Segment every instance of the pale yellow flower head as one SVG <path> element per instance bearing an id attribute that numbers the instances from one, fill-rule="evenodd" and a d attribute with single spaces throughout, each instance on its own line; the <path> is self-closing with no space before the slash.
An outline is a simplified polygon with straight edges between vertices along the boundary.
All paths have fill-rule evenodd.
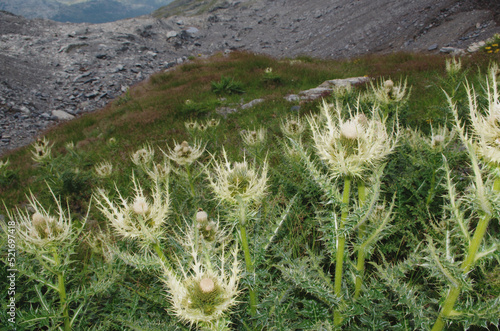
<path id="1" fill-rule="evenodd" d="M 188 142 L 184 141 L 179 144 L 175 143 L 174 149 L 169 149 L 168 153 L 163 152 L 165 155 L 167 157 L 179 165 L 189 165 L 195 161 L 203 154 L 205 147 L 200 145 L 195 141 L 192 147 Z"/>
<path id="2" fill-rule="evenodd" d="M 95 165 L 94 170 L 97 176 L 101 178 L 105 178 L 109 177 L 112 173 L 113 167 L 110 161 L 105 161 Z"/>
<path id="3" fill-rule="evenodd" d="M 262 127 L 261 128 L 252 130 L 243 130 L 239 133 L 242 137 L 244 143 L 248 146 L 254 147 L 255 146 L 259 146 L 263 144 L 265 142 L 267 129 L 266 129 Z"/>
<path id="4" fill-rule="evenodd" d="M 2 160 L 0 160 L 0 171 L 1 171 L 7 168 L 10 163 L 9 159 L 8 159 L 4 161 Z"/>
<path id="5" fill-rule="evenodd" d="M 299 138 L 305 131 L 306 127 L 305 122 L 301 120 L 299 116 L 289 116 L 283 121 L 281 121 L 280 127 L 283 134 L 290 138 L 295 139 Z"/>
<path id="6" fill-rule="evenodd" d="M 213 127 L 211 128 L 217 127 L 220 123 L 220 119 L 211 119 L 207 121 L 207 126 L 209 127 Z"/>
<path id="7" fill-rule="evenodd" d="M 488 107 L 485 109 L 479 109 L 476 98 L 475 91 L 471 88 L 467 89 L 472 130 L 477 151 L 482 160 L 496 168 L 500 168 L 500 104 L 498 86 L 496 79 L 492 80 L 488 79 L 487 84 L 487 91 Z M 497 69 L 490 69 L 490 76 L 494 75 L 491 72 Z"/>
<path id="8" fill-rule="evenodd" d="M 447 71 L 448 75 L 453 76 L 457 75 L 460 71 L 462 67 L 461 61 L 459 57 L 458 61 L 454 56 L 453 58 L 447 59 L 446 60 L 446 73 Z"/>
<path id="9" fill-rule="evenodd" d="M 32 150 L 32 155 L 33 155 L 32 159 L 36 162 L 42 162 L 47 160 L 51 158 L 51 149 L 53 145 L 54 144 L 50 144 L 48 140 L 44 137 L 41 139 L 37 139 L 37 141 L 32 145 L 34 150 Z"/>
<path id="10" fill-rule="evenodd" d="M 371 83 L 372 90 L 372 94 L 375 101 L 382 105 L 388 105 L 394 103 L 398 103 L 406 101 L 409 97 L 410 91 L 407 87 L 407 83 L 406 79 L 404 82 L 400 81 L 397 85 L 391 80 L 382 80 L 376 85 Z"/>
<path id="11" fill-rule="evenodd" d="M 32 194 L 28 199 L 34 213 L 18 210 L 14 216 L 9 214 L 9 218 L 16 220 L 17 226 L 16 234 L 19 239 L 16 243 L 24 250 L 34 253 L 38 251 L 48 249 L 51 247 L 58 246 L 70 240 L 72 235 L 72 222 L 70 214 L 63 211 L 60 202 L 54 198 L 56 202 L 57 208 L 56 213 L 49 213 Z"/>
<path id="12" fill-rule="evenodd" d="M 162 238 L 164 234 L 164 224 L 170 211 L 170 201 L 168 191 L 160 187 L 159 182 L 155 181 L 149 197 L 146 197 L 143 190 L 133 175 L 132 180 L 134 187 L 135 196 L 131 199 L 126 199 L 118 191 L 118 202 L 112 201 L 104 190 L 99 190 L 95 197 L 97 208 L 101 211 L 111 224 L 116 233 L 126 239 L 138 241 L 144 248 Z"/>
<path id="13" fill-rule="evenodd" d="M 241 271 L 237 257 L 237 246 L 232 250 L 232 254 L 228 257 L 223 244 L 222 251 L 212 255 L 210 263 L 202 262 L 198 255 L 193 242 L 191 248 L 192 263 L 188 268 L 184 265 L 178 265 L 182 273 L 181 278 L 170 270 L 166 270 L 166 282 L 172 307 L 174 314 L 184 322 L 194 326 L 200 323 L 215 323 L 229 313 L 231 307 L 237 303 L 236 299 L 239 293 L 238 287 L 241 276 Z"/>
<path id="14" fill-rule="evenodd" d="M 188 132 L 192 132 L 198 128 L 198 124 L 196 120 L 192 121 L 188 121 L 184 123 L 185 126 L 188 131 Z"/>
<path id="15" fill-rule="evenodd" d="M 347 176 L 352 177 L 361 177 L 369 170 L 381 162 L 386 156 L 392 152 L 396 144 L 398 133 L 393 130 L 389 132 L 386 128 L 384 121 L 379 118 L 376 110 L 372 109 L 372 118 L 368 119 L 363 113 L 351 114 L 349 119 L 342 119 L 340 104 L 333 106 L 323 102 L 321 109 L 322 117 L 308 117 L 312 132 L 315 148 L 319 157 L 328 164 L 331 177 Z"/>
<path id="16" fill-rule="evenodd" d="M 140 167 L 146 167 L 153 161 L 154 157 L 154 151 L 152 147 L 148 145 L 138 150 L 132 154 L 131 159 L 134 164 Z"/>
<path id="17" fill-rule="evenodd" d="M 260 200 L 265 194 L 267 186 L 267 177 L 268 165 L 266 160 L 259 173 L 256 169 L 248 164 L 247 161 L 230 163 L 227 159 L 226 151 L 223 149 L 223 160 L 218 161 L 214 159 L 214 168 L 213 173 L 208 173 L 208 177 L 211 186 L 214 192 L 220 199 L 232 204 L 236 204 L 240 201 L 244 203 L 248 203 Z"/>

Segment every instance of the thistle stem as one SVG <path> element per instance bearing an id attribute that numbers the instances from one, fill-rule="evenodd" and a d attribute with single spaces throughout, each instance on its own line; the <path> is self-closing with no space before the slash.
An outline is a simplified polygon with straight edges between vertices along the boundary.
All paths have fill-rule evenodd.
<path id="1" fill-rule="evenodd" d="M 67 298 L 65 286 L 64 273 L 58 270 L 61 265 L 60 258 L 56 248 L 53 248 L 53 255 L 55 263 L 56 271 L 58 278 L 58 290 L 60 301 L 60 305 L 63 311 L 64 325 L 64 331 L 71 331 L 71 325 L 69 317 L 69 310 L 67 302 Z"/>
<path id="2" fill-rule="evenodd" d="M 361 292 L 361 288 L 363 280 L 363 276 L 365 268 L 365 256 L 366 254 L 364 249 L 360 249 L 358 252 L 358 257 L 356 269 L 358 273 L 355 280 L 355 290 L 354 299 L 359 298 Z M 366 199 L 366 187 L 364 181 L 360 180 L 358 184 L 358 193 L 359 205 L 361 208 L 364 204 Z M 362 224 L 358 229 L 358 238 L 361 243 L 365 233 L 365 224 Z"/>
<path id="3" fill-rule="evenodd" d="M 190 169 L 190 165 L 189 164 L 185 164 L 187 165 L 185 166 L 188 177 L 188 179 L 191 191 L 191 195 L 194 197 L 195 197 L 195 192 L 193 180 Z"/>
<path id="4" fill-rule="evenodd" d="M 460 267 L 464 275 L 467 274 L 473 266 L 479 247 L 486 232 L 489 222 L 491 219 L 491 215 L 485 213 L 480 219 L 477 225 L 472 239 L 470 243 L 466 258 Z M 442 308 L 434 325 L 431 331 L 439 331 L 443 329 L 445 325 L 445 319 L 450 317 L 453 311 L 454 305 L 461 291 L 461 286 L 452 286 L 449 291 Z M 496 178 L 494 182 L 493 189 L 494 192 L 500 192 L 500 178 Z"/>
<path id="5" fill-rule="evenodd" d="M 159 242 L 155 242 L 154 244 L 153 242 L 153 248 L 161 260 L 164 264 L 165 267 L 168 268 L 169 271 L 172 271 L 172 267 L 170 263 L 164 254 L 161 248 L 158 243 Z"/>
<path id="6" fill-rule="evenodd" d="M 248 243 L 246 231 L 246 227 L 240 224 L 240 235 L 243 249 L 245 258 L 246 270 L 247 274 L 254 274 L 254 266 L 252 262 Z M 250 314 L 253 318 L 256 315 L 257 299 L 255 291 L 252 284 L 249 288 L 250 304 Z"/>
<path id="7" fill-rule="evenodd" d="M 335 295 L 339 298 L 343 297 L 342 296 L 342 280 L 343 266 L 345 243 L 345 237 L 343 233 L 344 223 L 348 215 L 349 206 L 349 197 L 350 193 L 351 177 L 345 177 L 342 204 L 342 211 L 340 223 L 338 227 L 336 236 L 337 240 L 336 263 L 335 268 L 334 291 Z M 338 308 L 334 313 L 334 322 L 335 326 L 339 326 L 342 321 L 342 316 Z"/>

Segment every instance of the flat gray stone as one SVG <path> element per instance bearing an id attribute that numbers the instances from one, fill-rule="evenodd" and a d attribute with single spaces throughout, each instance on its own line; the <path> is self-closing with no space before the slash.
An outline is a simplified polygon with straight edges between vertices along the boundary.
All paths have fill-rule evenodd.
<path id="1" fill-rule="evenodd" d="M 66 120 L 70 120 L 75 118 L 75 116 L 68 113 L 64 111 L 60 110 L 55 110 L 53 111 L 52 112 L 52 116 L 62 121 Z"/>

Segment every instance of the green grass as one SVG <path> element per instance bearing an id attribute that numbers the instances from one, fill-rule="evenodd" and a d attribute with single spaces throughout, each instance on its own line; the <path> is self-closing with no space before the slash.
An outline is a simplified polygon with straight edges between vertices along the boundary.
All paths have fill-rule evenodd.
<path id="1" fill-rule="evenodd" d="M 327 80 L 368 75 L 376 81 L 389 78 L 396 82 L 407 80 L 412 92 L 405 105 L 397 109 L 400 129 L 411 128 L 429 135 L 432 125 L 450 125 L 451 115 L 443 89 L 449 93 L 454 88 L 445 74 L 445 56 L 404 53 L 365 56 L 347 60 L 323 60 L 305 57 L 294 59 L 279 59 L 242 52 L 233 52 L 228 55 L 218 54 L 206 59 L 198 58 L 168 71 L 155 74 L 104 108 L 48 130 L 44 135 L 53 144 L 53 160 L 43 167 L 31 159 L 31 145 L 8 153 L 1 160 L 10 160 L 8 180 L 0 180 L 0 197 L 8 210 L 24 205 L 31 190 L 44 205 L 54 204 L 46 183 L 68 203 L 75 217 L 84 216 L 90 204 L 91 234 L 110 229 L 91 201 L 91 196 L 99 187 L 115 193 L 115 187 L 125 194 L 131 193 L 130 174 L 146 181 L 147 175 L 135 166 L 130 159 L 132 153 L 148 144 L 155 148 L 155 161 L 164 159 L 160 150 L 167 151 L 175 142 L 194 141 L 183 124 L 189 120 L 203 122 L 216 117 L 222 122 L 215 130 L 202 133 L 209 153 L 220 155 L 223 145 L 230 160 L 255 159 L 241 143 L 240 130 L 266 127 L 268 138 L 265 147 L 270 165 L 268 197 L 249 230 L 251 246 L 259 247 L 258 234 L 268 231 L 272 220 L 296 196 L 290 215 L 280 228 L 268 252 L 258 260 L 257 278 L 261 287 L 258 293 L 262 315 L 250 321 L 246 305 L 246 293 L 241 297 L 232 320 L 234 329 L 245 330 L 247 322 L 256 329 L 314 329 L 327 323 L 332 303 L 317 294 L 321 290 L 300 284 L 298 270 L 286 269 L 288 265 L 308 266 L 313 269 L 311 281 L 333 275 L 334 267 L 327 250 L 329 244 L 328 233 L 317 217 L 331 202 L 325 202 L 323 190 L 308 175 L 303 165 L 290 161 L 282 153 L 283 135 L 280 130 L 280 122 L 292 112 L 291 107 L 300 104 L 299 116 L 318 112 L 321 100 L 288 104 L 284 96 L 317 86 Z M 350 311 L 349 326 L 398 329 L 399 318 L 412 330 L 419 317 L 404 310 L 408 302 L 393 292 L 395 287 L 409 283 L 426 292 L 422 296 L 430 299 L 428 312 L 437 311 L 439 296 L 438 276 L 419 268 L 403 271 L 404 263 L 427 237 L 439 233 L 437 226 L 442 221 L 446 190 L 442 187 L 441 154 L 403 138 L 386 165 L 381 197 L 389 202 L 395 194 L 395 217 L 391 228 L 369 260 L 380 266 L 386 262 L 403 270 L 386 268 L 388 274 L 379 277 L 375 266 L 367 265 L 366 274 L 373 278 L 368 284 L 374 288 L 366 294 L 373 302 L 358 301 Z M 166 327 L 184 327 L 168 314 L 169 305 L 163 297 L 164 287 L 150 271 L 143 273 L 116 261 L 117 283 L 88 303 L 86 314 L 79 320 L 83 329 L 95 323 L 97 329 L 115 330 L 133 328 L 153 329 L 155 321 Z M 201 207 L 213 217 L 224 217 L 225 213 L 208 189 L 206 177 L 203 173 L 195 181 L 198 195 L 193 197 L 184 189 L 187 179 L 181 176 L 182 168 L 178 168 L 171 185 L 173 210 L 168 225 L 168 233 L 173 233 Z M 443 153 L 457 178 L 457 190 L 465 193 L 470 172 L 467 155 L 456 141 Z M 461 58 L 468 83 L 478 86 L 491 61 L 500 62 L 500 55 L 483 53 Z M 482 286 L 475 289 L 479 295 L 492 296 L 499 294 L 498 264 L 493 257 L 471 277 Z M 266 100 L 251 109 L 241 110 L 223 117 L 215 112 L 218 107 L 235 107 L 258 98 Z M 97 178 L 93 170 L 95 165 L 107 159 L 114 165 L 113 175 L 107 179 Z M 99 252 L 88 253 L 91 245 L 84 241 L 81 260 L 88 264 L 105 265 Z M 23 298 L 41 307 L 35 292 L 27 286 L 21 286 Z M 369 90 L 369 85 L 355 87 L 355 93 L 340 101 L 353 106 L 359 93 Z M 459 112 L 466 115 L 463 86 L 457 90 Z M 169 253 L 181 251 L 169 238 Z M 500 233 L 499 224 L 491 224 L 492 235 Z M 266 68 L 272 68 L 273 80 L 266 80 Z M 210 156 L 206 152 L 199 161 L 208 165 Z M 91 282 L 91 276 L 79 266 L 75 272 L 84 274 Z M 65 147 L 67 142 L 74 142 L 74 152 Z M 231 82 L 241 85 L 231 94 Z M 459 321 L 453 325 L 458 327 L 470 322 Z M 313 151 L 310 136 L 305 143 Z M 436 173 L 436 186 L 429 180 Z M 346 255 L 356 255 L 349 246 Z M 313 256 L 317 258 L 319 267 L 314 267 Z M 106 314 L 115 316 L 107 321 Z M 213 87 L 224 82 L 226 86 Z M 6 214 L 3 205 L 0 212 Z"/>

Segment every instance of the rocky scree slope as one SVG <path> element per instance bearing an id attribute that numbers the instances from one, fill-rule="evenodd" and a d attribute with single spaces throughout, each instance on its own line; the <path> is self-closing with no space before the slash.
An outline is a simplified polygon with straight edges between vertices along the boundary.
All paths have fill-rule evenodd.
<path id="1" fill-rule="evenodd" d="M 251 0 L 247 1 L 211 1 L 200 13 L 199 6 L 180 15 L 159 18 L 145 16 L 102 24 L 70 24 L 38 19 L 29 20 L 0 10 L 0 156 L 10 150 L 30 143 L 38 133 L 60 121 L 100 108 L 126 91 L 128 87 L 147 78 L 152 73 L 168 69 L 192 56 L 207 56 L 219 51 L 246 50 L 278 57 L 291 57 L 303 55 L 325 58 L 342 58 L 377 52 L 409 51 L 437 52 L 466 50 L 469 45 L 500 32 L 498 19 L 499 8 L 487 0 L 478 1 L 432 0 L 408 0 L 402 1 L 374 0 L 341 1 L 337 0 Z"/>

